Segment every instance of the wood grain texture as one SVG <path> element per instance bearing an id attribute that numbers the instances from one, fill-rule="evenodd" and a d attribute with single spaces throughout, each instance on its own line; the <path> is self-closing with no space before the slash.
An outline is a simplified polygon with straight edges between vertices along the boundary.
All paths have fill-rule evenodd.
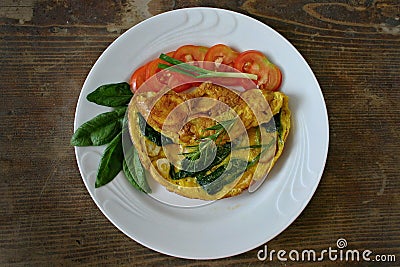
<path id="1" fill-rule="evenodd" d="M 296 47 L 309 63 L 320 83 L 328 109 L 330 124 L 330 146 L 326 169 L 315 195 L 303 213 L 288 229 L 267 244 L 270 249 L 311 249 L 320 250 L 336 246 L 336 239 L 345 237 L 350 249 L 371 250 L 376 254 L 396 254 L 397 263 L 385 263 L 389 267 L 400 263 L 400 184 L 399 180 L 400 44 L 400 6 L 398 1 L 359 0 L 345 1 L 265 0 L 218 1 L 194 0 L 112 1 L 91 1 L 5 0 L 0 3 L 0 125 L 1 129 L 0 140 L 0 265 L 29 266 L 121 265 L 176 266 L 254 266 L 268 264 L 257 259 L 257 252 L 261 247 L 231 258 L 209 261 L 197 261 L 178 259 L 157 253 L 134 242 L 115 228 L 97 208 L 84 187 L 76 163 L 73 148 L 68 144 L 73 131 L 74 113 L 77 99 L 86 76 L 97 58 L 112 41 L 133 25 L 153 15 L 173 9 L 196 6 L 210 6 L 234 10 L 255 18 L 271 26 L 284 36 Z M 292 265 L 292 262 L 280 262 L 275 259 L 273 266 Z M 311 262 L 298 262 L 302 265 L 316 265 Z M 362 263 L 372 267 L 377 263 Z M 343 261 L 336 264 L 346 266 Z M 334 264 L 328 261 L 324 265 Z"/>

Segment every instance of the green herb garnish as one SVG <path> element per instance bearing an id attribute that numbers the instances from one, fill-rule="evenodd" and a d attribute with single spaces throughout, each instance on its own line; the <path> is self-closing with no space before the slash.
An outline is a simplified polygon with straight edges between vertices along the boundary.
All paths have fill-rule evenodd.
<path id="1" fill-rule="evenodd" d="M 211 127 L 204 129 L 204 131 L 209 130 L 213 130 L 216 132 L 210 135 L 201 137 L 201 139 L 197 140 L 198 144 L 193 146 L 186 146 L 192 151 L 182 153 L 182 155 L 185 155 L 185 158 L 182 162 L 182 166 L 183 170 L 187 173 L 196 173 L 206 168 L 210 164 L 212 163 L 212 157 L 216 158 L 214 157 L 217 155 L 218 149 L 215 144 L 218 138 L 221 137 L 229 131 L 237 120 L 236 118 L 230 120 L 222 121 Z"/>
<path id="2" fill-rule="evenodd" d="M 123 171 L 128 181 L 137 189 L 145 193 L 151 193 L 151 190 L 148 184 L 146 179 L 145 170 L 141 162 L 137 151 L 133 145 L 132 143 L 132 147 L 128 150 L 130 151 L 126 152 L 125 158 L 123 161 Z"/>
<path id="3" fill-rule="evenodd" d="M 121 132 L 122 127 L 120 119 L 124 117 L 127 107 L 122 107 L 110 112 L 103 113 L 83 124 L 76 130 L 71 139 L 70 143 L 74 146 L 98 146 L 102 145 L 107 144 Z"/>
<path id="4" fill-rule="evenodd" d="M 100 86 L 94 91 L 87 95 L 87 100 L 103 106 L 114 107 L 126 106 L 130 101 L 133 95 L 130 89 L 130 85 L 124 81 L 120 83 L 112 84 L 108 84 Z"/>
<path id="5" fill-rule="evenodd" d="M 230 155 L 231 151 L 231 143 L 228 142 L 222 145 L 218 145 L 216 151 L 215 156 L 212 162 L 206 168 L 202 170 L 197 172 L 193 171 L 188 171 L 185 165 L 189 163 L 191 161 L 187 160 L 182 162 L 183 168 L 183 169 L 178 171 L 176 173 L 174 167 L 171 163 L 170 168 L 170 175 L 172 179 L 176 180 L 181 179 L 187 177 L 196 177 L 199 175 L 203 175 L 214 167 L 220 164 Z"/>
<path id="6" fill-rule="evenodd" d="M 124 82 L 113 84 L 108 84 L 100 86 L 86 97 L 88 101 L 101 105 L 116 108 L 112 111 L 103 113 L 84 123 L 76 130 L 71 139 L 70 143 L 74 146 L 96 146 L 107 145 L 101 158 L 96 177 L 95 186 L 97 188 L 109 183 L 116 177 L 122 169 L 128 181 L 137 189 L 143 192 L 147 193 L 151 192 L 146 180 L 144 168 L 132 143 L 132 149 L 126 153 L 125 158 L 122 144 L 123 128 L 126 127 L 124 117 L 127 109 L 127 105 L 133 96 L 129 84 Z"/>
<path id="7" fill-rule="evenodd" d="M 227 133 L 231 130 L 234 124 L 237 120 L 237 118 L 233 118 L 235 119 L 232 119 L 220 122 L 215 125 L 205 129 L 206 130 L 214 130 L 217 131 L 213 134 L 202 138 L 207 138 L 212 140 L 215 141 L 221 136 L 222 136 Z"/>
<path id="8" fill-rule="evenodd" d="M 203 188 L 207 193 L 211 195 L 215 194 L 221 190 L 224 186 L 232 182 L 240 176 L 246 170 L 247 162 L 241 159 L 231 159 L 228 164 L 222 165 L 217 168 L 212 172 L 208 174 L 204 174 L 197 177 L 197 181 Z M 223 178 L 221 176 L 224 174 Z"/>
<path id="9" fill-rule="evenodd" d="M 166 64 L 159 64 L 157 68 L 164 69 L 169 69 L 198 79 L 205 78 L 213 78 L 217 77 L 230 78 L 245 78 L 253 80 L 257 80 L 258 76 L 254 74 L 245 73 L 237 72 L 220 72 L 204 69 L 181 61 L 171 57 L 165 54 L 160 54 L 159 58 L 177 67 L 172 67 Z"/>
<path id="10" fill-rule="evenodd" d="M 153 142 L 158 146 L 160 146 L 173 143 L 173 141 L 169 138 L 162 134 L 157 131 L 149 125 L 143 116 L 139 111 L 137 114 L 138 118 L 139 128 L 142 134 L 149 140 Z"/>
<path id="11" fill-rule="evenodd" d="M 111 142 L 106 148 L 101 159 L 96 178 L 95 187 L 97 188 L 102 186 L 108 183 L 113 180 L 118 173 L 122 170 L 123 166 L 123 161 L 124 157 L 122 143 L 122 132 L 120 132 Z"/>

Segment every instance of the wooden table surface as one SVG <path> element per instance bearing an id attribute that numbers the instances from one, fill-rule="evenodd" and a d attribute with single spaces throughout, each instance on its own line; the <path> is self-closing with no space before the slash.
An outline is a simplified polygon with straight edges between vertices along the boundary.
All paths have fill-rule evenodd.
<path id="1" fill-rule="evenodd" d="M 311 249 L 318 251 L 336 246 L 337 238 L 346 238 L 349 249 L 371 250 L 374 254 L 395 255 L 397 261 L 386 266 L 400 265 L 400 182 L 399 178 L 400 46 L 400 3 L 396 0 L 390 1 L 370 0 L 330 1 L 280 0 L 271 1 L 257 0 L 230 1 L 182 0 L 125 1 L 4 0 L 0 4 L 0 127 L 0 195 L 0 265 L 52 266 L 85 264 L 90 265 L 219 266 L 224 265 L 253 266 L 269 262 L 257 260 L 257 253 L 263 246 L 240 255 L 220 260 L 198 261 L 175 258 L 154 252 L 130 239 L 109 222 L 96 206 L 86 190 L 78 170 L 73 149 L 69 143 L 73 130 L 74 114 L 78 97 L 84 81 L 94 62 L 112 41 L 133 25 L 162 12 L 185 7 L 208 6 L 223 8 L 246 14 L 271 26 L 285 37 L 296 47 L 309 63 L 319 81 L 327 106 L 330 125 L 330 148 L 326 166 L 320 185 L 308 206 L 289 228 L 268 243 L 270 249 L 296 250 Z M 274 265 L 316 264 L 312 262 L 280 262 L 275 256 Z M 374 266 L 377 262 L 352 262 Z M 334 264 L 327 259 L 325 265 Z M 344 266 L 345 262 L 335 261 Z"/>

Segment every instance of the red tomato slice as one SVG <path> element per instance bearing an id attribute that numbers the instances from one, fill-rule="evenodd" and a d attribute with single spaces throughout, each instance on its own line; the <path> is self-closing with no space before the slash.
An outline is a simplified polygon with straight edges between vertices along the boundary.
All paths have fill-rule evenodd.
<path id="1" fill-rule="evenodd" d="M 179 73 L 170 70 L 169 74 L 166 74 L 169 78 L 167 82 L 168 87 L 178 93 L 181 92 L 185 91 L 195 86 L 197 86 L 201 84 L 201 82 L 199 82 L 192 77 Z"/>
<path id="2" fill-rule="evenodd" d="M 173 56 L 173 58 L 177 59 L 183 62 L 204 61 L 205 56 L 208 50 L 208 47 L 202 46 L 189 45 L 185 45 L 180 47 L 176 50 L 176 51 Z"/>
<path id="3" fill-rule="evenodd" d="M 161 69 L 158 68 L 158 64 L 161 64 L 159 63 L 170 65 L 170 64 L 158 58 L 157 58 L 147 64 L 146 73 L 146 79 L 148 79 L 161 70 Z M 176 51 L 172 51 L 165 54 L 171 57 L 173 57 L 173 56 L 175 52 Z"/>
<path id="4" fill-rule="evenodd" d="M 158 58 L 155 59 L 146 64 L 145 77 L 146 77 L 145 88 L 142 89 L 145 91 L 153 91 L 157 92 L 163 88 L 167 83 L 169 77 L 165 77 L 165 72 L 159 73 L 162 69 L 158 68 L 159 63 L 170 65 L 170 64 Z M 175 52 L 176 51 L 172 51 L 165 54 L 172 57 Z"/>
<path id="5" fill-rule="evenodd" d="M 185 91 L 195 86 L 199 86 L 192 83 L 188 83 L 177 85 L 174 84 L 175 81 L 171 80 L 170 84 L 169 85 L 170 88 L 177 93 Z"/>
<path id="6" fill-rule="evenodd" d="M 221 72 L 231 72 L 234 65 L 234 61 L 240 53 L 228 46 L 223 44 L 218 44 L 209 48 L 204 60 L 207 62 L 213 62 L 213 64 L 204 64 L 204 68 Z M 225 86 L 235 86 L 241 84 L 241 79 L 235 78 L 212 78 L 213 82 Z"/>
<path id="7" fill-rule="evenodd" d="M 131 90 L 134 93 L 138 90 L 141 85 L 145 82 L 146 78 L 146 71 L 147 65 L 142 65 L 144 66 L 139 67 L 132 75 L 129 82 Z"/>
<path id="8" fill-rule="evenodd" d="M 218 64 L 223 64 L 231 66 L 235 65 L 234 64 L 234 60 L 238 57 L 239 53 L 228 46 L 223 44 L 218 44 L 209 48 L 205 56 L 204 60 L 214 62 Z"/>
<path id="9" fill-rule="evenodd" d="M 240 71 L 246 73 L 256 74 L 258 77 L 257 84 L 260 89 L 274 91 L 278 90 L 281 84 L 282 80 L 282 74 L 279 68 L 268 60 L 266 56 L 262 53 L 258 51 L 253 50 L 249 50 L 242 53 L 236 58 L 235 62 L 234 67 Z"/>

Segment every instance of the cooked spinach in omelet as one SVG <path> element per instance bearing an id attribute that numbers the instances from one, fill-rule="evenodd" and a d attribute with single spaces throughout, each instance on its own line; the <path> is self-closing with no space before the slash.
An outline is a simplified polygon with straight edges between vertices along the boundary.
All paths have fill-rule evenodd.
<path id="1" fill-rule="evenodd" d="M 158 94 L 154 92 L 145 92 L 136 94 L 129 107 L 129 128 L 131 137 L 138 151 L 141 161 L 154 179 L 169 190 L 185 197 L 207 200 L 211 200 L 238 195 L 248 188 L 253 181 L 261 179 L 268 173 L 282 153 L 290 127 L 290 111 L 288 105 L 288 97 L 283 93 L 254 89 L 238 92 L 206 81 L 190 92 L 184 93 L 177 93 L 170 91 L 163 94 Z"/>

